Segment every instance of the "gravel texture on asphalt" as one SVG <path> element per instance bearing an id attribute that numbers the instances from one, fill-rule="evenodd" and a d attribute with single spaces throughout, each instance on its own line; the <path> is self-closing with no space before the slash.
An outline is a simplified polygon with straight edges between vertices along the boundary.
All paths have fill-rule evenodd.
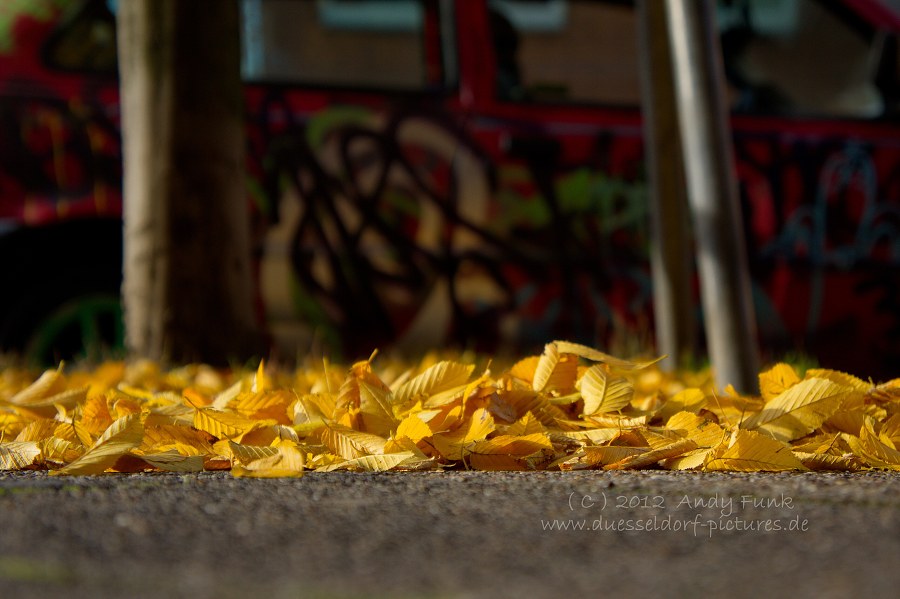
<path id="1" fill-rule="evenodd" d="M 299 479 L 234 479 L 228 473 L 111 475 L 95 477 L 55 477 L 39 472 L 0 474 L 0 597 L 409 597 L 726 596 L 805 597 L 894 596 L 900 586 L 900 473 L 758 474 L 584 471 L 563 473 L 311 473 Z"/>

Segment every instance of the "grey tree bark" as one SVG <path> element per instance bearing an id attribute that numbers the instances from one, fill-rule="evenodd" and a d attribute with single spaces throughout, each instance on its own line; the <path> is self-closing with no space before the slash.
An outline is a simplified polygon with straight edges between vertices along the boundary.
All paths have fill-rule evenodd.
<path id="1" fill-rule="evenodd" d="M 160 360 L 224 362 L 244 359 L 259 352 L 254 314 L 248 214 L 244 182 L 244 137 L 240 70 L 239 9 L 236 0 L 130 0 L 118 3 L 118 32 L 124 164 L 124 274 L 123 293 L 127 346 L 134 355 Z"/>

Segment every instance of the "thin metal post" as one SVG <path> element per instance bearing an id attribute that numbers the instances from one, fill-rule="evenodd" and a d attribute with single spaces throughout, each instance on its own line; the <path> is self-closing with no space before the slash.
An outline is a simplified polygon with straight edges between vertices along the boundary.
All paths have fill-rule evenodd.
<path id="1" fill-rule="evenodd" d="M 758 357 L 755 325 L 740 208 L 733 171 L 733 152 L 723 96 L 724 72 L 714 20 L 713 6 L 709 0 L 666 0 L 666 6 L 676 97 L 689 199 L 697 247 L 701 294 L 707 340 L 718 386 L 732 384 L 741 393 L 757 392 Z"/>
<path id="2" fill-rule="evenodd" d="M 672 370 L 683 364 L 686 358 L 696 351 L 696 327 L 691 280 L 693 270 L 691 239 L 685 194 L 672 68 L 667 38 L 665 6 L 658 0 L 638 0 L 642 98 L 642 116 L 645 142 L 644 149 L 647 164 L 652 232 L 651 255 L 655 326 L 657 351 L 668 357 L 660 363 L 663 368 Z"/>

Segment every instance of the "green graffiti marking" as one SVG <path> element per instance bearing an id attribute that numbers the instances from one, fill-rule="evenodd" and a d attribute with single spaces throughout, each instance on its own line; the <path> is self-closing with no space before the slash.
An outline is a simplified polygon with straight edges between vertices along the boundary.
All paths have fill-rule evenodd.
<path id="1" fill-rule="evenodd" d="M 335 129 L 339 129 L 352 125 L 364 125 L 369 123 L 372 113 L 364 108 L 352 106 L 339 106 L 326 109 L 316 114 L 307 122 L 306 135 L 308 144 L 313 148 L 321 148 L 324 144 L 328 134 Z"/>

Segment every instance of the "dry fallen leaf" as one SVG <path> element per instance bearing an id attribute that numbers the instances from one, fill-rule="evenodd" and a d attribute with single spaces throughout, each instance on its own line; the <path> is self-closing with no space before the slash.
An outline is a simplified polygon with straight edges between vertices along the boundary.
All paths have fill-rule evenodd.
<path id="1" fill-rule="evenodd" d="M 290 372 L 261 363 L 253 371 L 217 371 L 207 366 L 191 365 L 167 371 L 152 362 L 109 363 L 68 375 L 64 364 L 45 373 L 5 370 L 0 396 L 0 470 L 44 469 L 56 474 L 97 474 L 105 472 L 230 470 L 235 476 L 262 477 L 299 476 L 308 471 L 388 471 L 455 468 L 487 470 L 662 468 L 680 470 L 855 470 L 871 468 L 900 469 L 900 378 L 877 385 L 845 373 L 822 369 L 808 370 L 801 379 L 790 365 L 778 364 L 760 374 L 759 395 L 717 394 L 708 373 L 664 373 L 650 361 L 626 361 L 580 344 L 554 340 L 540 356 L 525 356 L 508 369 L 472 376 L 476 365 L 427 355 L 416 365 L 373 356 L 344 369 L 327 363 Z"/>

